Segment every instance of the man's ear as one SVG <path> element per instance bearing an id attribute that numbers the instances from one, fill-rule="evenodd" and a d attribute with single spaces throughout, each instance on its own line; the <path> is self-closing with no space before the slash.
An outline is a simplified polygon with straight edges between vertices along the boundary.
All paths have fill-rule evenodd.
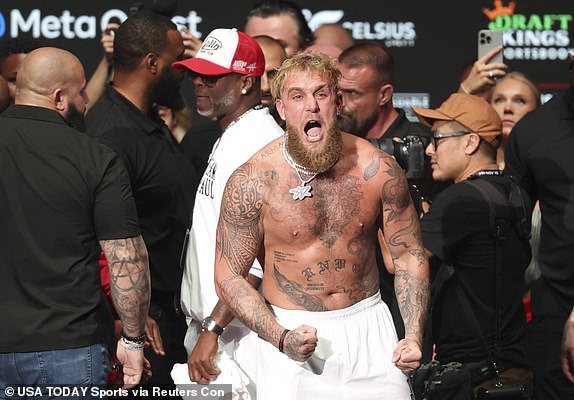
<path id="1" fill-rule="evenodd" d="M 51 96 L 55 109 L 59 111 L 59 112 L 63 112 L 66 110 L 67 106 L 67 96 L 65 96 L 62 89 L 58 88 L 59 89 L 55 89 Z"/>
<path id="2" fill-rule="evenodd" d="M 145 59 L 146 66 L 153 74 L 157 74 L 159 70 L 159 58 L 157 54 L 151 52 L 146 54 Z"/>
<path id="3" fill-rule="evenodd" d="M 393 86 L 390 84 L 386 84 L 382 85 L 379 92 L 380 96 L 379 104 L 382 106 L 386 104 L 390 101 L 392 101 L 394 90 Z"/>
<path id="4" fill-rule="evenodd" d="M 284 107 L 281 99 L 279 98 L 275 100 L 276 109 L 277 111 L 282 120 L 286 121 L 285 120 L 285 116 Z"/>
<path id="5" fill-rule="evenodd" d="M 255 77 L 251 75 L 245 75 L 241 81 L 241 90 L 242 94 L 246 94 L 250 92 L 254 88 L 255 84 Z"/>
<path id="6" fill-rule="evenodd" d="M 481 140 L 479 135 L 475 133 L 470 133 L 465 139 L 465 154 L 470 155 L 474 154 L 478 150 L 480 146 Z"/>

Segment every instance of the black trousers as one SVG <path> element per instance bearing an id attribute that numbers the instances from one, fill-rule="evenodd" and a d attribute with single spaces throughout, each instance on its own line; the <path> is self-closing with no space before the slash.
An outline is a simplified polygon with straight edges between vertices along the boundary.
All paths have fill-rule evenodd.
<path id="1" fill-rule="evenodd" d="M 559 356 L 564 325 L 572 309 L 573 304 L 567 304 L 548 284 L 543 277 L 534 282 L 531 295 L 533 319 L 527 330 L 529 347 L 534 377 L 534 400 L 557 400 L 574 399 L 574 384 L 567 380 L 562 370 Z"/>

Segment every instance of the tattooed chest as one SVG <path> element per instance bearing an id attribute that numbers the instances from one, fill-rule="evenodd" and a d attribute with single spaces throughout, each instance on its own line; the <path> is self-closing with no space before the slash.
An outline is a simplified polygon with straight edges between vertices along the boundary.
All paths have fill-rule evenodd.
<path id="1" fill-rule="evenodd" d="M 327 247 L 332 247 L 340 238 L 359 235 L 367 224 L 362 205 L 364 195 L 361 191 L 357 177 L 348 176 L 342 178 L 337 183 L 330 179 L 319 179 L 313 182 L 312 196 L 303 200 L 286 199 L 282 202 L 283 206 L 281 213 L 285 226 L 291 234 L 299 239 L 318 239 Z"/>

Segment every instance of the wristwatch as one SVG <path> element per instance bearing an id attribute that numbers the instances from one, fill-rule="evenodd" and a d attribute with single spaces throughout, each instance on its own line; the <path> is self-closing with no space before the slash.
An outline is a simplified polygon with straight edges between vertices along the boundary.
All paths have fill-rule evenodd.
<path id="1" fill-rule="evenodd" d="M 202 322 L 202 332 L 212 332 L 218 335 L 218 336 L 222 334 L 224 330 L 221 326 L 217 325 L 216 321 L 210 316 L 207 316 Z"/>

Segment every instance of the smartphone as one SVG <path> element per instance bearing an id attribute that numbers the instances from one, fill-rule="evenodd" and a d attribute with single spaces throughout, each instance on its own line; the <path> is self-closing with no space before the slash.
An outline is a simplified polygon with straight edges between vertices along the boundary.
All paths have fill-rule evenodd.
<path id="1" fill-rule="evenodd" d="M 497 47 L 503 45 L 503 35 L 502 31 L 494 30 L 480 30 L 478 34 L 478 57 L 479 59 L 484 56 L 484 54 Z M 503 51 L 501 51 L 488 61 L 488 63 L 503 63 Z"/>

